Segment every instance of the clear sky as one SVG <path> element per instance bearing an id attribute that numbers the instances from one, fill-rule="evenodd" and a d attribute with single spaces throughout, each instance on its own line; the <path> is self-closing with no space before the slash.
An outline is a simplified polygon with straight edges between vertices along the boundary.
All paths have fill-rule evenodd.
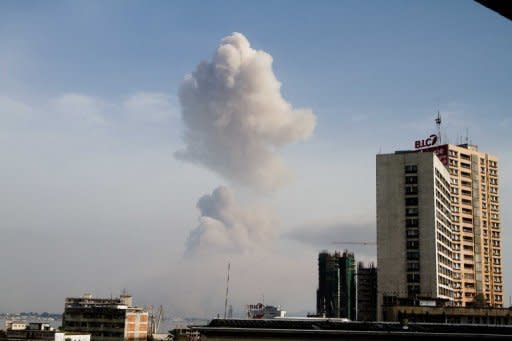
<path id="1" fill-rule="evenodd" d="M 468 135 L 472 143 L 500 158 L 501 197 L 506 295 L 507 303 L 512 275 L 507 269 L 512 253 L 506 246 L 511 244 L 512 204 L 512 112 L 512 22 L 472 1 L 261 1 L 257 2 L 235 1 L 1 1 L 0 6 L 0 255 L 0 311 L 61 311 L 65 297 L 90 292 L 99 295 L 117 295 L 125 287 L 139 304 L 164 304 L 173 316 L 211 316 L 222 309 L 226 263 L 232 261 L 232 302 L 235 312 L 265 296 L 266 303 L 280 304 L 290 311 L 314 311 L 317 280 L 317 251 L 334 248 L 332 240 L 359 240 L 375 238 L 375 153 L 413 148 L 413 141 L 435 132 L 434 115 L 440 109 L 444 118 L 443 140 L 454 143 Z M 184 147 L 185 126 L 181 118 L 178 92 L 183 80 L 202 60 L 211 60 L 221 40 L 233 32 L 242 32 L 254 49 L 264 51 L 273 57 L 273 72 L 282 85 L 281 96 L 295 108 L 310 108 L 317 120 L 310 139 L 273 149 L 293 173 L 290 181 L 278 189 L 263 193 L 207 166 L 178 159 L 173 154 Z M 272 235 L 260 249 L 189 259 L 185 252 L 188 234 L 199 226 L 197 200 L 221 185 L 232 186 L 241 212 L 257 204 L 272 212 Z M 367 261 L 374 259 L 375 249 L 355 248 L 357 258 Z"/>

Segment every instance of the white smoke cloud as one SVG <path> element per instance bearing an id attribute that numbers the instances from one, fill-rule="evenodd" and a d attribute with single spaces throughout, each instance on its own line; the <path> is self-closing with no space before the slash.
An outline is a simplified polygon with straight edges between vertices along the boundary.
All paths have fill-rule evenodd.
<path id="1" fill-rule="evenodd" d="M 186 77 L 180 89 L 179 95 L 182 116 L 186 129 L 184 136 L 185 148 L 175 153 L 177 158 L 200 164 L 214 171 L 231 181 L 264 189 L 276 189 L 290 174 L 283 161 L 275 152 L 277 148 L 308 138 L 312 133 L 316 124 L 313 112 L 309 109 L 295 109 L 282 97 L 280 89 L 281 84 L 276 78 L 272 69 L 272 57 L 266 52 L 253 49 L 246 37 L 239 33 L 234 33 L 222 40 L 214 55 L 212 61 L 200 63 L 194 72 Z"/>
<path id="2" fill-rule="evenodd" d="M 232 191 L 226 187 L 222 186 L 217 188 L 210 194 L 205 195 L 200 198 L 197 204 L 200 214 L 200 222 L 198 227 L 191 231 L 186 244 L 188 254 L 196 254 L 214 250 L 229 253 L 233 252 L 240 253 L 263 245 L 274 237 L 275 221 L 271 214 L 262 207 L 252 207 L 249 209 L 244 209 L 239 206 Z"/>

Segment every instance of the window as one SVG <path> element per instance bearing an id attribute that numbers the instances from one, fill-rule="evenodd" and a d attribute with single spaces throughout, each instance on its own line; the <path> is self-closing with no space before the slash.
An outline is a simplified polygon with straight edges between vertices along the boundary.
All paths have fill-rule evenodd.
<path id="1" fill-rule="evenodd" d="M 417 251 L 407 251 L 407 260 L 418 260 L 419 258 L 419 252 Z"/>
<path id="2" fill-rule="evenodd" d="M 419 235 L 419 231 L 416 229 L 408 229 L 406 233 L 407 235 L 407 237 L 412 238 L 417 238 Z"/>
<path id="3" fill-rule="evenodd" d="M 462 204 L 466 205 L 470 205 L 472 204 L 471 200 L 466 199 L 462 199 Z"/>
<path id="4" fill-rule="evenodd" d="M 407 218 L 406 221 L 406 227 L 417 227 L 419 226 L 419 222 L 417 218 Z"/>
<path id="5" fill-rule="evenodd" d="M 405 173 L 416 173 L 417 171 L 417 166 L 415 165 L 406 165 L 405 168 Z"/>
<path id="6" fill-rule="evenodd" d="M 416 186 L 406 186 L 405 189 L 405 193 L 408 194 L 417 194 L 418 192 L 418 187 Z"/>
<path id="7" fill-rule="evenodd" d="M 469 236 L 463 236 L 463 240 L 466 242 L 468 242 L 472 243 L 473 241 L 473 237 Z"/>
<path id="8" fill-rule="evenodd" d="M 408 288 L 408 296 L 415 296 L 419 294 L 420 293 L 420 289 L 419 285 L 409 285 Z"/>
<path id="9" fill-rule="evenodd" d="M 413 208 L 413 207 L 411 208 L 406 208 L 406 216 L 417 216 L 418 214 L 418 208 Z"/>
<path id="10" fill-rule="evenodd" d="M 418 249 L 419 247 L 419 242 L 414 240 L 412 241 L 407 241 L 407 249 Z"/>
<path id="11" fill-rule="evenodd" d="M 405 205 L 408 206 L 417 206 L 418 204 L 418 198 L 416 197 L 409 197 L 411 198 L 406 198 L 405 201 Z"/>
<path id="12" fill-rule="evenodd" d="M 419 263 L 417 262 L 408 262 L 407 269 L 407 271 L 419 271 L 420 267 Z"/>
<path id="13" fill-rule="evenodd" d="M 405 179 L 406 184 L 417 184 L 418 182 L 418 177 L 416 176 L 406 176 Z"/>
<path id="14" fill-rule="evenodd" d="M 471 182 L 469 181 L 463 181 L 465 180 L 461 181 L 461 185 L 464 187 L 471 187 Z"/>
<path id="15" fill-rule="evenodd" d="M 410 283 L 419 283 L 420 281 L 420 275 L 416 273 L 411 273 L 413 274 L 407 274 L 407 281 Z"/>

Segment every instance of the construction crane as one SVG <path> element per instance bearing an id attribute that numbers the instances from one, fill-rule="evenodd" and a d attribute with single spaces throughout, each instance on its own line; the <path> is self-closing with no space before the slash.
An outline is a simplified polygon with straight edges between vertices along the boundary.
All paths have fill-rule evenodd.
<path id="1" fill-rule="evenodd" d="M 151 308 L 151 330 L 150 328 L 151 335 L 154 334 L 158 333 L 159 327 L 163 318 L 163 314 L 164 314 L 162 305 L 160 305 L 157 311 L 156 316 L 155 315 L 153 311 L 153 308 Z"/>
<path id="2" fill-rule="evenodd" d="M 332 244 L 345 245 L 374 245 L 378 244 L 376 242 L 364 241 L 356 241 L 346 242 L 334 241 L 336 242 L 332 242 Z"/>

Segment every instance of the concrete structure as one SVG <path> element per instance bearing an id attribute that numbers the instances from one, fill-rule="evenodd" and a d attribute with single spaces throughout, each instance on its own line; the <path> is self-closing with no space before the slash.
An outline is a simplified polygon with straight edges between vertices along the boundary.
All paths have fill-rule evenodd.
<path id="1" fill-rule="evenodd" d="M 342 318 L 355 319 L 355 266 L 354 255 L 346 251 L 342 254 L 336 251 L 333 255 L 325 251 L 320 253 L 318 258 L 319 284 L 317 292 L 317 314 L 321 316 Z"/>
<path id="2" fill-rule="evenodd" d="M 6 321 L 5 322 L 5 329 L 8 330 L 25 330 L 27 326 L 25 322 L 23 321 L 12 321 L 8 320 Z"/>
<path id="3" fill-rule="evenodd" d="M 459 145 L 446 144 L 427 149 L 426 152 L 435 152 L 443 163 L 449 169 L 450 175 L 452 225 L 454 234 L 453 238 L 455 286 L 454 298 L 456 306 L 466 306 L 471 304 L 478 295 L 484 298 L 486 303 L 493 307 L 503 307 L 503 285 L 501 239 L 498 161 L 497 157 L 478 151 L 477 146 L 467 144 Z"/>
<path id="4" fill-rule="evenodd" d="M 446 144 L 412 151 L 377 156 L 377 231 L 378 245 L 377 249 L 378 267 L 379 306 L 385 303 L 385 298 L 402 298 L 407 297 L 442 298 L 451 306 L 485 306 L 503 308 L 503 289 L 498 162 L 496 157 L 479 151 L 476 146 L 467 144 L 457 145 Z"/>
<path id="5" fill-rule="evenodd" d="M 396 302 L 398 304 L 383 306 L 383 321 L 398 322 L 405 320 L 411 322 L 434 323 L 465 324 L 504 325 L 512 326 L 512 310 L 503 308 L 480 308 L 448 306 L 424 306 L 421 302 Z"/>
<path id="6" fill-rule="evenodd" d="M 449 175 L 448 171 L 434 153 L 398 152 L 394 154 L 377 155 L 377 248 L 378 270 L 378 304 L 379 308 L 390 297 L 421 297 L 442 298 L 453 302 L 453 254 L 451 245 L 452 235 L 451 224 Z"/>
<path id="7" fill-rule="evenodd" d="M 55 337 L 55 330 L 49 324 L 37 322 L 38 323 L 33 323 L 25 324 L 24 328 L 21 327 L 22 323 L 18 323 L 12 325 L 6 329 L 5 334 L 6 340 L 11 341 L 53 341 Z"/>
<path id="8" fill-rule="evenodd" d="M 54 341 L 90 341 L 91 337 L 91 334 L 75 333 L 67 333 L 57 332 L 56 334 L 55 332 L 55 337 Z"/>
<path id="9" fill-rule="evenodd" d="M 395 323 L 355 322 L 345 322 L 338 319 L 304 318 L 302 319 L 243 320 L 232 319 L 228 320 L 213 320 L 206 326 L 196 326 L 191 329 L 200 332 L 200 340 L 216 341 L 239 340 L 292 340 L 296 341 L 309 340 L 399 340 L 458 339 L 488 340 L 495 339 L 510 340 L 512 336 L 512 328 L 507 326 L 470 325 L 419 323 L 409 323 L 405 324 Z"/>
<path id="10" fill-rule="evenodd" d="M 357 288 L 357 321 L 377 321 L 377 269 L 372 262 L 367 268 L 361 261 L 358 265 L 356 278 Z"/>
<path id="11" fill-rule="evenodd" d="M 148 334 L 149 315 L 146 310 L 133 306 L 132 296 L 126 295 L 122 295 L 118 298 L 93 298 L 92 295 L 84 295 L 83 297 L 77 298 L 66 298 L 65 305 L 65 310 L 63 316 L 62 328 L 67 332 L 74 332 L 91 333 L 91 341 L 108 341 L 131 340 L 147 340 Z"/>

